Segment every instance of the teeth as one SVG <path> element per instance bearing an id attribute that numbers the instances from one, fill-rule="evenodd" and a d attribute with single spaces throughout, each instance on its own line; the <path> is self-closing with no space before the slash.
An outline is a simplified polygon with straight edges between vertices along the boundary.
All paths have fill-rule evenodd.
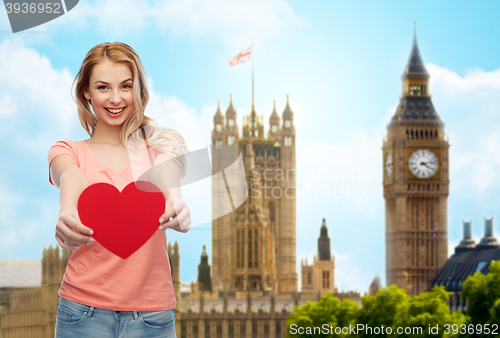
<path id="1" fill-rule="evenodd" d="M 110 112 L 115 114 L 121 112 L 124 108 L 119 109 L 115 109 L 105 108 L 106 110 Z"/>

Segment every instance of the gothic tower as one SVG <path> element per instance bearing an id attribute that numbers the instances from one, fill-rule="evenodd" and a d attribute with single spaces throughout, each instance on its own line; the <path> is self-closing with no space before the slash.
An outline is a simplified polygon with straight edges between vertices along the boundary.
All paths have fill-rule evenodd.
<path id="1" fill-rule="evenodd" d="M 239 148 L 244 164 L 247 178 L 248 196 L 247 200 L 233 211 L 212 221 L 212 286 L 222 291 L 258 291 L 273 290 L 277 293 L 297 291 L 297 274 L 295 268 L 295 133 L 293 122 L 293 113 L 289 105 L 288 100 L 282 116 L 283 122 L 282 127 L 275 106 L 270 118 L 270 129 L 266 138 L 264 131 L 263 117 L 258 116 L 253 103 L 249 114 L 243 118 L 242 134 L 240 138 L 236 121 L 237 113 L 233 105 L 231 94 L 229 106 L 224 117 L 221 111 L 219 102 L 213 121 L 212 144 L 216 147 L 231 145 Z M 224 192 L 213 190 L 213 212 L 220 210 L 220 205 L 226 196 Z"/>
<path id="2" fill-rule="evenodd" d="M 439 267 L 443 265 L 447 258 L 447 199 L 449 192 L 449 144 L 444 132 L 444 124 L 433 105 L 429 91 L 429 74 L 426 69 L 420 53 L 415 30 L 412 47 L 408 62 L 402 75 L 402 94 L 396 111 L 387 127 L 387 135 L 383 143 L 383 186 L 385 202 L 386 279 L 387 285 L 395 284 L 406 289 L 412 296 L 427 290 L 430 282 Z"/>
<path id="3" fill-rule="evenodd" d="M 302 291 L 306 293 L 313 293 L 321 296 L 328 292 L 335 293 L 334 274 L 334 258 L 331 253 L 330 238 L 328 235 L 328 230 L 325 217 L 323 218 L 318 239 L 318 248 L 317 255 L 314 256 L 312 265 L 308 265 L 307 259 L 301 262 Z"/>
<path id="4" fill-rule="evenodd" d="M 202 291 L 208 291 L 212 292 L 211 278 L 210 273 L 210 266 L 208 262 L 208 255 L 206 251 L 206 247 L 204 244 L 203 247 L 202 253 L 200 259 L 200 264 L 198 264 L 198 279 L 197 281 L 199 286 L 199 290 Z"/>

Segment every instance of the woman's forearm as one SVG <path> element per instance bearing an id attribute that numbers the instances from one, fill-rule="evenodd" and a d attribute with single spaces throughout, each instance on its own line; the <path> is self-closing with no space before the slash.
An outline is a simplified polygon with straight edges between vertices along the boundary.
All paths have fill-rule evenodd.
<path id="1" fill-rule="evenodd" d="M 80 171 L 74 170 L 68 170 L 61 175 L 60 182 L 60 210 L 72 208 L 77 209 L 78 204 L 78 200 L 83 190 L 90 185 L 88 180 L 86 176 Z"/>

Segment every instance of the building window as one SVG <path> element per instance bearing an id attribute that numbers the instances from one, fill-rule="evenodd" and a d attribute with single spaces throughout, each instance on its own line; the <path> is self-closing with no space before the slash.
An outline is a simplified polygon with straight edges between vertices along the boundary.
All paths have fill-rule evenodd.
<path id="1" fill-rule="evenodd" d="M 228 138 L 228 145 L 233 145 L 234 143 L 234 139 L 235 137 L 231 135 L 229 135 Z"/>
<path id="2" fill-rule="evenodd" d="M 258 230 L 255 229 L 254 232 L 254 267 L 257 268 L 258 268 Z"/>
<path id="3" fill-rule="evenodd" d="M 217 140 L 215 141 L 216 149 L 220 150 L 221 148 L 222 150 L 222 140 Z"/>
<path id="4" fill-rule="evenodd" d="M 252 337 L 254 338 L 258 338 L 258 326 L 257 322 L 254 321 L 252 324 Z"/>
<path id="5" fill-rule="evenodd" d="M 249 230 L 248 233 L 248 267 L 251 268 L 252 268 L 252 262 L 253 264 L 252 255 L 252 230 Z"/>
<path id="6" fill-rule="evenodd" d="M 216 124 L 216 131 L 220 132 L 222 128 L 221 124 Z"/>
<path id="7" fill-rule="evenodd" d="M 275 330 L 276 338 L 281 338 L 281 323 L 280 321 L 276 321 L 275 326 Z"/>
<path id="8" fill-rule="evenodd" d="M 251 268 L 258 268 L 258 230 L 256 229 L 251 229 L 249 230 L 248 231 L 248 267 Z"/>
<path id="9" fill-rule="evenodd" d="M 411 84 L 410 87 L 410 95 L 420 96 L 421 94 L 421 85 Z"/>
<path id="10" fill-rule="evenodd" d="M 230 127 L 234 127 L 234 119 L 229 119 L 228 122 L 228 126 Z"/>
<path id="11" fill-rule="evenodd" d="M 217 338 L 222 338 L 222 326 L 221 324 L 217 324 L 216 328 L 216 332 Z"/>
<path id="12" fill-rule="evenodd" d="M 210 338 L 211 335 L 210 332 L 211 327 L 210 324 L 205 324 L 205 338 Z"/>
<path id="13" fill-rule="evenodd" d="M 285 120 L 285 128 L 288 129 L 289 129 L 291 125 L 291 121 L 289 120 Z"/>
<path id="14" fill-rule="evenodd" d="M 326 270 L 322 272 L 323 278 L 323 288 L 325 289 L 329 289 L 330 287 L 330 278 L 329 271 L 326 271 Z"/>
<path id="15" fill-rule="evenodd" d="M 312 284 L 312 273 L 310 272 L 308 273 L 307 274 L 307 282 L 308 284 Z"/>
<path id="16" fill-rule="evenodd" d="M 264 338 L 269 338 L 269 325 L 270 324 L 266 323 L 264 325 Z"/>
<path id="17" fill-rule="evenodd" d="M 228 335 L 229 337 L 227 338 L 234 338 L 234 324 L 233 322 L 229 322 L 228 325 Z"/>
<path id="18" fill-rule="evenodd" d="M 292 144 L 292 140 L 291 136 L 288 136 L 284 138 L 285 147 L 286 146 L 291 146 Z"/>
<path id="19" fill-rule="evenodd" d="M 236 229 L 236 267 L 239 268 L 243 268 L 243 229 Z"/>
<path id="20" fill-rule="evenodd" d="M 246 323 L 242 322 L 240 324 L 240 338 L 246 338 L 246 329 L 245 324 Z"/>
<path id="21" fill-rule="evenodd" d="M 277 131 L 278 126 L 276 125 L 272 125 L 272 132 L 274 133 L 278 132 Z"/>
<path id="22" fill-rule="evenodd" d="M 187 336 L 187 331 L 186 326 L 187 325 L 183 324 L 181 326 L 181 338 L 186 338 Z"/>
<path id="23" fill-rule="evenodd" d="M 269 217 L 270 221 L 274 221 L 275 219 L 275 208 L 273 203 L 270 203 L 269 206 Z"/>
<path id="24" fill-rule="evenodd" d="M 193 334 L 193 338 L 198 338 L 198 326 L 197 324 L 193 324 L 192 329 Z"/>

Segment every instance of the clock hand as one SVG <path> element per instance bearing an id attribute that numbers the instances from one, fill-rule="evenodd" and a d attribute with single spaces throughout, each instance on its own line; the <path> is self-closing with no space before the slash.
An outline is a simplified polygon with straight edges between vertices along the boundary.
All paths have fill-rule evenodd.
<path id="1" fill-rule="evenodd" d="M 430 168 L 429 165 L 429 163 L 424 162 L 420 162 L 420 165 L 424 165 L 428 168 Z"/>

